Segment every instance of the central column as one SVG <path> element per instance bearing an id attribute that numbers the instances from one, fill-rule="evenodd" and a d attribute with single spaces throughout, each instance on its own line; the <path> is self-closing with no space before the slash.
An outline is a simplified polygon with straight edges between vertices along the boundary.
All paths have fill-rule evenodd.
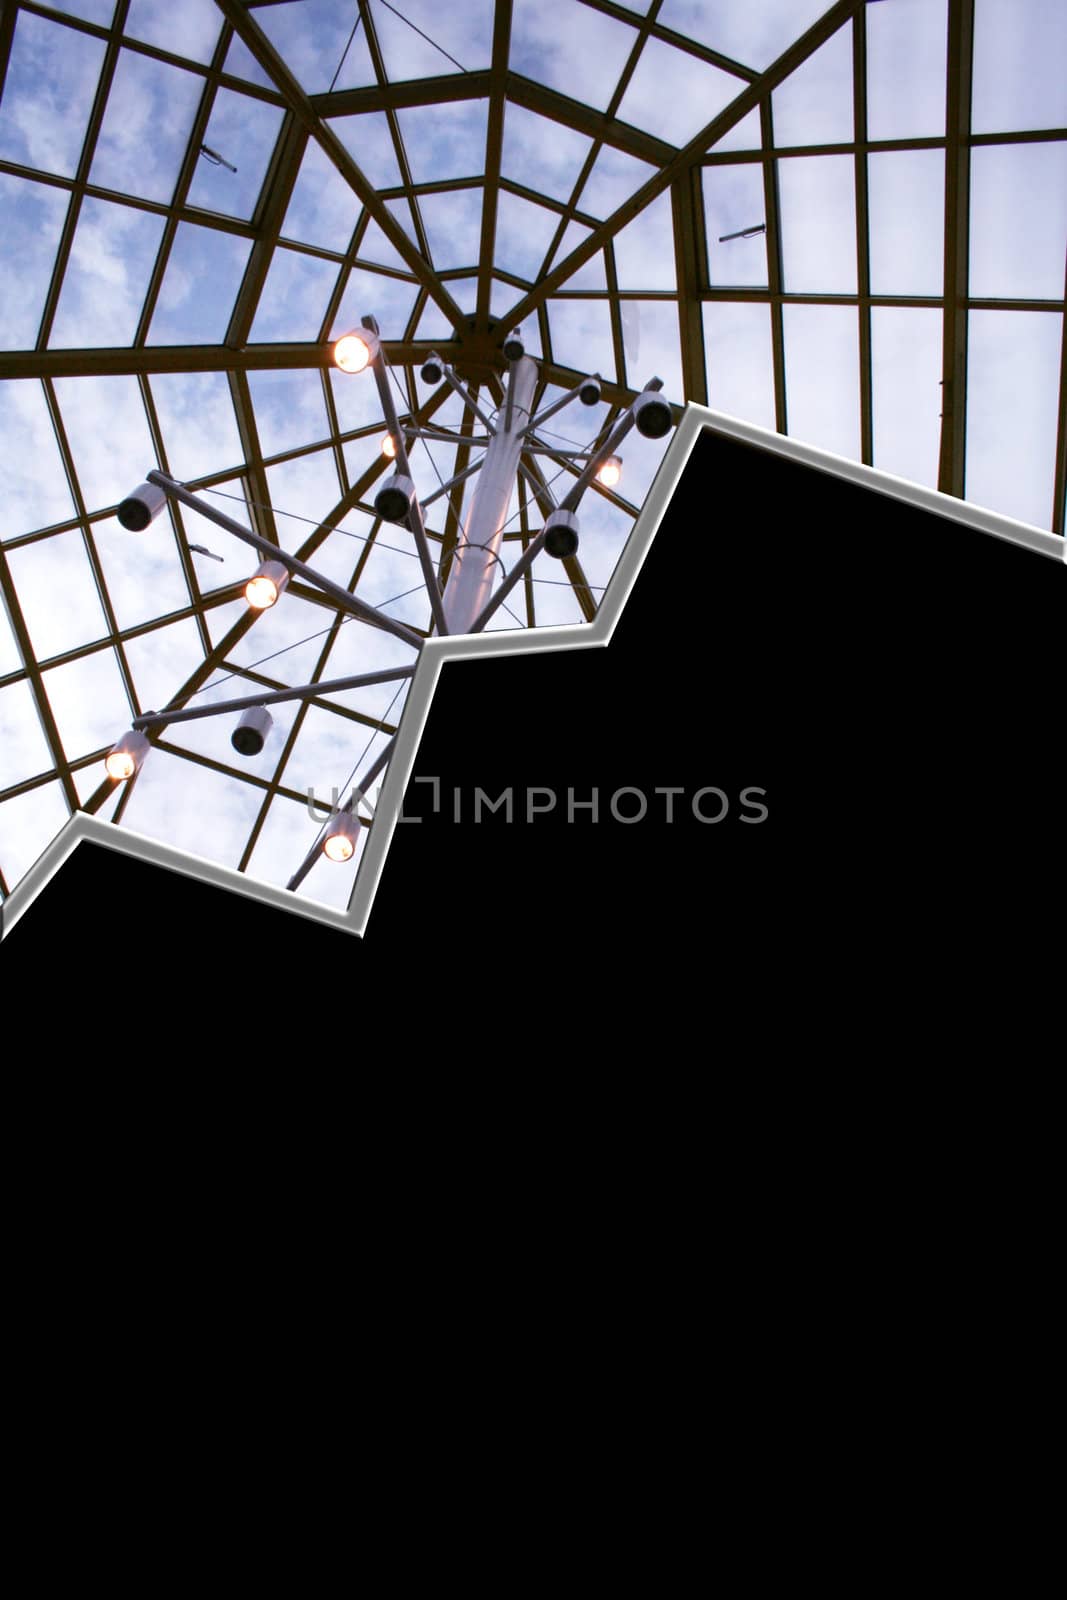
<path id="1" fill-rule="evenodd" d="M 484 463 L 476 477 L 476 487 L 461 541 L 454 554 L 443 603 L 450 634 L 466 633 L 491 596 L 505 520 L 517 477 L 523 431 L 530 419 L 538 371 L 537 362 L 525 356 L 510 365 L 507 395 L 496 419 L 496 432 L 489 442 Z"/>

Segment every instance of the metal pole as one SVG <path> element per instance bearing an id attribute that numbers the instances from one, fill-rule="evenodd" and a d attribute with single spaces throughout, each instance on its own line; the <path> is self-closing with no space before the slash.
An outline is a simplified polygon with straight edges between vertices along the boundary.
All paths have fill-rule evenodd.
<path id="1" fill-rule="evenodd" d="M 461 545 L 457 546 L 444 599 L 445 610 L 450 633 L 467 633 L 489 602 L 495 566 L 532 407 L 538 372 L 537 363 L 525 356 L 511 365 L 509 376 L 510 422 L 498 415 L 498 427 L 487 449 Z"/>
<path id="2" fill-rule="evenodd" d="M 394 635 L 420 651 L 424 640 L 419 635 L 320 575 L 307 565 L 267 540 L 253 533 L 209 504 L 201 501 L 183 485 L 154 469 L 147 474 L 147 481 L 155 484 L 173 497 L 259 551 L 266 559 L 277 560 L 291 571 L 301 576 L 335 602 L 339 608 Z"/>
<path id="3" fill-rule="evenodd" d="M 536 536 L 519 559 L 508 576 L 492 595 L 485 607 L 472 624 L 469 631 L 473 633 L 482 631 L 490 618 L 505 600 L 507 596 L 532 565 L 535 558 L 539 555 L 547 537 L 547 529 L 542 528 L 541 532 Z"/>
<path id="4" fill-rule="evenodd" d="M 439 633 L 443 635 L 449 632 L 441 600 L 441 593 L 429 548 L 419 502 L 413 498 L 408 515 L 408 521 L 414 538 L 435 624 Z M 395 459 L 400 473 L 410 478 L 411 472 L 404 436 L 401 430 L 383 356 L 380 352 L 372 364 L 376 384 L 388 427 L 395 443 Z"/>
<path id="5" fill-rule="evenodd" d="M 352 792 L 340 810 L 348 812 L 355 810 L 371 784 L 388 762 L 395 742 L 395 734 L 371 764 L 360 783 Z M 302 883 L 322 853 L 322 835 L 320 831 L 320 836 L 286 886 L 290 890 L 296 890 Z"/>
<path id="6" fill-rule="evenodd" d="M 134 718 L 132 726 L 139 731 L 149 727 L 168 726 L 173 723 L 200 719 L 215 715 L 297 699 L 310 699 L 316 696 L 412 677 L 416 666 L 392 668 L 374 672 L 248 696 L 204 706 L 153 712 Z"/>

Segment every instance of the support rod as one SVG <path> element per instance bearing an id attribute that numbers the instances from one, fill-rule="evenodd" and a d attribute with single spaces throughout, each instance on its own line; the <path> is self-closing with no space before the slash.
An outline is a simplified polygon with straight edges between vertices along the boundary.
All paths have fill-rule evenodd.
<path id="1" fill-rule="evenodd" d="M 528 425 L 525 431 L 528 436 L 532 436 L 548 419 L 555 415 L 579 396 L 582 389 L 591 379 L 584 379 L 580 383 L 535 416 Z M 600 373 L 591 375 L 593 380 L 599 382 Z"/>
<path id="2" fill-rule="evenodd" d="M 147 474 L 147 481 L 155 484 L 173 498 L 190 507 L 255 549 L 268 560 L 276 560 L 293 572 L 301 576 L 335 602 L 339 608 L 394 635 L 416 649 L 421 649 L 423 641 L 419 635 L 317 573 L 308 565 L 267 540 L 251 532 L 233 519 L 199 499 L 181 484 L 159 471 L 153 470 Z"/>
<path id="3" fill-rule="evenodd" d="M 354 812 L 358 806 L 359 801 L 365 797 L 366 791 L 388 762 L 395 742 L 395 734 L 371 764 L 360 783 L 352 792 L 340 810 L 344 812 Z M 301 885 L 322 852 L 322 833 L 314 845 L 287 884 L 287 889 L 295 891 Z"/>
<path id="4" fill-rule="evenodd" d="M 491 617 L 502 604 L 518 581 L 523 578 L 542 549 L 547 535 L 547 529 L 542 528 L 541 532 L 536 536 L 516 563 L 509 575 L 497 589 L 469 629 L 471 633 L 481 632 Z"/>
<path id="5" fill-rule="evenodd" d="M 445 595 L 445 607 L 452 633 L 467 633 L 488 602 L 493 584 L 493 572 L 498 556 L 536 386 L 538 369 L 533 359 L 524 356 L 510 366 L 508 381 L 513 413 L 510 427 L 498 412 L 499 427 L 488 447 L 461 544 L 456 550 Z"/>
<path id="6" fill-rule="evenodd" d="M 199 707 L 153 712 L 134 718 L 132 725 L 136 730 L 168 726 L 173 723 L 198 719 L 296 699 L 305 700 L 321 695 L 412 677 L 415 670 L 414 664 L 406 667 L 395 668 L 253 695 Z"/>
<path id="7" fill-rule="evenodd" d="M 485 459 L 479 456 L 475 461 L 441 485 L 433 492 L 420 502 L 423 509 L 448 492 L 456 485 L 463 481 L 481 468 Z"/>
<path id="8" fill-rule="evenodd" d="M 446 364 L 443 368 L 444 379 L 449 385 L 460 397 L 467 408 L 482 421 L 490 437 L 495 435 L 496 430 L 488 417 L 475 402 L 463 383 L 456 377 L 454 371 Z"/>
<path id="9" fill-rule="evenodd" d="M 439 634 L 446 635 L 449 631 L 442 603 L 438 580 L 429 549 L 420 504 L 413 496 L 407 519 L 414 538 L 435 624 Z M 411 471 L 404 435 L 401 431 L 384 356 L 380 350 L 372 364 L 374 376 L 387 425 L 395 443 L 395 458 L 399 472 L 410 479 Z"/>

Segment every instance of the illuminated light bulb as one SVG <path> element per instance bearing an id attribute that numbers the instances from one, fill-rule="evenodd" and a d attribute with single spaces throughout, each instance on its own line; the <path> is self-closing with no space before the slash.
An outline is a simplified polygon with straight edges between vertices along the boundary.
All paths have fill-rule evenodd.
<path id="1" fill-rule="evenodd" d="M 257 571 L 245 586 L 245 598 L 251 608 L 260 611 L 270 608 L 276 603 L 288 582 L 289 575 L 288 570 L 282 563 L 275 561 L 268 561 L 261 564 Z"/>
<path id="2" fill-rule="evenodd" d="M 127 781 L 134 776 L 141 766 L 150 748 L 149 740 L 141 731 L 131 730 L 122 737 L 105 758 L 105 767 L 109 778 L 117 782 Z"/>
<path id="3" fill-rule="evenodd" d="M 379 343 L 377 336 L 369 330 L 361 332 L 351 332 L 338 339 L 333 347 L 333 360 L 339 369 L 348 373 L 358 373 L 364 371 L 378 353 Z"/>
<path id="4" fill-rule="evenodd" d="M 358 817 L 347 811 L 342 811 L 333 818 L 323 840 L 323 850 L 328 859 L 337 863 L 344 863 L 351 859 L 355 851 L 360 824 Z"/>
<path id="5" fill-rule="evenodd" d="M 387 459 L 394 459 L 396 455 L 397 451 L 396 441 L 390 432 L 382 437 L 381 446 L 381 452 Z"/>
<path id="6" fill-rule="evenodd" d="M 607 488 L 612 488 L 616 486 L 621 478 L 622 460 L 619 456 L 611 456 L 601 465 L 596 474 L 597 481 Z"/>

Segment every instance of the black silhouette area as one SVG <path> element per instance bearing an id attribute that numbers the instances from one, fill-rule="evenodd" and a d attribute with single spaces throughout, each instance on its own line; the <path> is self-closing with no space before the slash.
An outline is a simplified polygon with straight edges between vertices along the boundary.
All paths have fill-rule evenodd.
<path id="1" fill-rule="evenodd" d="M 655 981 L 668 1023 L 678 976 L 699 1005 L 741 973 L 758 974 L 766 997 L 798 979 L 828 994 L 865 971 L 897 975 L 1003 952 L 1048 951 L 1065 894 L 1063 692 L 1067 570 L 1045 557 L 711 432 L 700 438 L 608 648 L 446 666 L 415 766 L 416 778 L 437 778 L 442 805 L 435 814 L 430 783 L 411 783 L 405 813 L 421 821 L 397 827 L 364 942 L 144 864 L 82 846 L 0 948 L 0 958 L 95 965 L 110 987 L 131 962 L 143 981 L 198 969 L 239 972 L 250 958 L 296 961 L 317 987 L 335 970 L 382 981 L 365 999 L 419 991 L 431 1018 L 465 994 L 513 995 L 521 1019 L 524 995 L 572 994 L 587 1025 Z M 510 787 L 515 808 L 472 819 L 476 788 L 494 801 Z M 529 789 L 554 791 L 556 806 L 525 821 Z M 599 790 L 600 821 L 580 807 L 568 823 L 567 790 L 583 802 Z M 680 789 L 668 824 L 665 787 Z"/>

